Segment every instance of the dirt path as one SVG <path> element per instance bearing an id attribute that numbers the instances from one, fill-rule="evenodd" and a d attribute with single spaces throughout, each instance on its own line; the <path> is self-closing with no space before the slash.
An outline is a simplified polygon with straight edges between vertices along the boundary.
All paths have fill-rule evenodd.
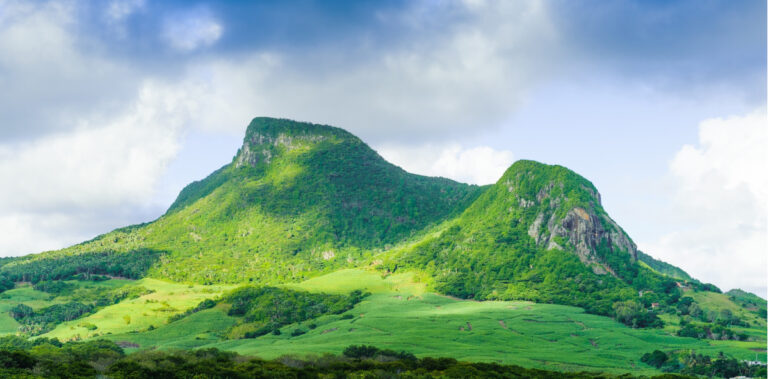
<path id="1" fill-rule="evenodd" d="M 499 324 L 500 324 L 502 328 L 507 329 L 508 329 L 504 321 L 503 320 L 499 320 Z"/>

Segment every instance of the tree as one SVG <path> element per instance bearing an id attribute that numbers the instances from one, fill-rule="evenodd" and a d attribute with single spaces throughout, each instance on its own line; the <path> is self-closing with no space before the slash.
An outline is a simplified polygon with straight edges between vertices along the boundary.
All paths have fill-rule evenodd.
<path id="1" fill-rule="evenodd" d="M 364 345 L 351 345 L 343 350 L 343 355 L 350 358 L 360 359 L 365 358 L 371 358 L 375 356 L 379 352 L 378 348 L 374 346 Z"/>

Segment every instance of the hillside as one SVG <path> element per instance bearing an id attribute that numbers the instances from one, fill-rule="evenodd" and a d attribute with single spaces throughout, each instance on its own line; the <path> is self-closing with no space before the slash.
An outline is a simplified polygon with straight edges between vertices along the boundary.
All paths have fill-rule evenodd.
<path id="1" fill-rule="evenodd" d="M 639 252 L 631 238 L 604 210 L 599 192 L 590 181 L 565 167 L 526 160 L 516 161 L 495 184 L 481 187 L 408 173 L 389 163 L 354 135 L 336 127 L 269 118 L 256 118 L 249 124 L 242 146 L 229 164 L 183 189 L 164 215 L 151 222 L 121 228 L 69 248 L 0 261 L 0 335 L 17 333 L 30 340 L 92 341 L 105 337 L 130 351 L 162 349 L 219 349 L 272 359 L 284 354 L 341 354 L 349 344 L 371 344 L 424 357 L 447 357 L 569 371 L 659 373 L 658 357 L 670 357 L 663 370 L 694 373 L 718 365 L 755 357 L 765 362 L 766 300 L 740 290 L 723 294 L 713 285 L 700 283 L 676 267 Z"/>
<path id="2" fill-rule="evenodd" d="M 387 162 L 355 136 L 335 127 L 268 118 L 255 118 L 248 127 L 243 145 L 230 163 L 199 182 L 194 182 L 183 189 L 166 214 L 151 223 L 120 229 L 73 247 L 14 262 L 9 267 L 42 258 L 111 252 L 131 252 L 142 248 L 158 251 L 157 262 L 147 274 L 152 277 L 200 283 L 281 282 L 302 280 L 316 273 L 361 264 L 373 254 L 406 240 L 460 212 L 482 192 L 483 188 L 443 179 L 411 174 Z"/>
<path id="3" fill-rule="evenodd" d="M 531 161 L 518 161 L 512 165 L 498 182 L 486 191 L 459 217 L 441 232 L 407 248 L 392 253 L 386 261 L 386 268 L 393 271 L 402 268 L 416 268 L 424 270 L 434 276 L 436 290 L 462 298 L 520 300 L 576 305 L 598 314 L 613 314 L 615 303 L 622 301 L 643 302 L 647 308 L 652 302 L 676 301 L 676 283 L 638 264 L 636 246 L 626 233 L 610 218 L 602 207 L 599 194 L 590 181 L 563 167 L 547 165 Z M 639 296 L 640 291 L 647 291 L 649 295 Z"/>
<path id="4" fill-rule="evenodd" d="M 575 305 L 597 314 L 616 315 L 619 308 L 631 310 L 623 322 L 642 327 L 661 323 L 649 309 L 654 302 L 672 307 L 679 298 L 677 277 L 665 275 L 672 267 L 638 252 L 633 241 L 603 210 L 599 193 L 592 183 L 567 168 L 530 161 L 516 161 L 493 186 L 480 187 L 411 174 L 389 163 L 354 135 L 336 127 L 268 118 L 255 118 L 249 125 L 242 145 L 231 163 L 183 189 L 166 214 L 152 222 L 120 229 L 67 249 L 18 259 L 0 267 L 0 273 L 16 281 L 83 278 L 99 274 L 137 279 L 147 277 L 194 283 L 244 283 L 275 284 L 298 281 L 343 268 L 373 266 L 384 272 L 418 270 L 430 277 L 431 289 L 462 298 L 520 300 Z"/>
<path id="5" fill-rule="evenodd" d="M 680 268 L 659 260 L 655 259 L 649 255 L 642 252 L 643 251 L 638 251 L 638 260 L 650 268 L 663 275 L 676 279 L 687 281 L 693 281 L 694 279 L 690 275 Z"/>

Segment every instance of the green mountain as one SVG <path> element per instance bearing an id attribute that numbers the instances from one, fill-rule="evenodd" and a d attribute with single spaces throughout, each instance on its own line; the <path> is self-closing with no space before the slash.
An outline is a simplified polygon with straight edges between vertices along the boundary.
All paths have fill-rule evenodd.
<path id="1" fill-rule="evenodd" d="M 575 305 L 600 314 L 612 314 L 614 302 L 640 300 L 647 303 L 676 299 L 675 281 L 639 264 L 635 243 L 603 210 L 598 191 L 591 182 L 564 167 L 519 160 L 492 186 L 481 187 L 411 174 L 385 161 L 357 137 L 335 127 L 268 118 L 255 118 L 248 127 L 242 146 L 229 164 L 183 189 L 166 214 L 153 222 L 117 230 L 70 248 L 17 260 L 0 269 L 16 280 L 62 279 L 76 271 L 132 278 L 149 277 L 194 283 L 250 283 L 271 284 L 295 282 L 342 268 L 376 266 L 383 272 L 410 269 L 427 273 L 435 290 L 462 298 L 487 299 L 520 299 Z M 654 294 L 638 300 L 640 291 Z"/>
<path id="2" fill-rule="evenodd" d="M 725 293 L 733 302 L 738 304 L 748 310 L 758 314 L 762 317 L 765 317 L 768 309 L 768 302 L 763 298 L 750 292 L 744 291 L 740 289 L 733 289 Z"/>
<path id="3" fill-rule="evenodd" d="M 676 279 L 687 281 L 695 281 L 690 275 L 680 268 L 659 260 L 655 259 L 649 255 L 646 254 L 641 251 L 637 251 L 638 260 L 650 268 L 663 275 Z"/>
<path id="4" fill-rule="evenodd" d="M 231 162 L 204 179 L 185 187 L 165 215 L 150 223 L 117 230 L 63 251 L 44 254 L 50 256 L 94 253 L 107 251 L 126 252 L 147 248 L 163 252 L 162 258 L 148 273 L 153 277 L 201 283 L 281 282 L 303 280 L 314 274 L 363 263 L 377 252 L 409 239 L 459 213 L 483 191 L 481 187 L 459 183 L 446 179 L 411 174 L 387 162 L 358 138 L 343 130 L 334 127 L 269 118 L 255 118 L 248 127 L 243 145 Z"/>
<path id="5" fill-rule="evenodd" d="M 270 118 L 256 118 L 249 124 L 242 146 L 229 164 L 183 189 L 164 215 L 151 222 L 118 229 L 66 249 L 0 261 L 0 354 L 5 345 L 28 350 L 32 341 L 91 341 L 105 337 L 130 351 L 160 349 L 217 349 L 270 358 L 286 354 L 339 354 L 351 344 L 375 344 L 380 347 L 425 356 L 451 357 L 469 361 L 498 362 L 554 370 L 652 374 L 686 369 L 705 371 L 730 359 L 753 359 L 757 348 L 765 361 L 766 300 L 737 290 L 723 295 L 715 286 L 698 282 L 680 269 L 638 251 L 634 242 L 603 208 L 599 193 L 591 182 L 565 167 L 524 160 L 515 162 L 494 185 L 476 186 L 411 174 L 389 163 L 354 135 L 335 127 Z"/>
<path id="6" fill-rule="evenodd" d="M 387 262 L 389 268 L 393 270 L 400 267 L 424 269 L 434 277 L 439 291 L 459 297 L 485 300 L 496 299 L 519 299 L 575 305 L 600 314 L 611 314 L 614 303 L 619 301 L 640 300 L 649 303 L 674 299 L 676 283 L 638 264 L 636 246 L 629 237 L 608 215 L 602 207 L 599 194 L 590 181 L 563 167 L 547 165 L 531 161 L 518 161 L 509 168 L 498 182 L 486 191 L 441 233 L 393 254 Z M 643 299 L 638 299 L 639 291 L 654 292 Z"/>

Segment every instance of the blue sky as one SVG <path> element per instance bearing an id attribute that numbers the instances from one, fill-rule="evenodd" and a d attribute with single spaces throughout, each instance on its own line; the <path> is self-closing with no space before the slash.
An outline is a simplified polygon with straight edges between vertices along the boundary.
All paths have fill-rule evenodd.
<path id="1" fill-rule="evenodd" d="M 0 255 L 18 255 L 67 246 L 119 226 L 153 219 L 161 214 L 182 187 L 228 162 L 236 151 L 250 117 L 266 115 L 337 125 L 357 134 L 388 159 L 410 171 L 476 183 L 491 183 L 516 159 L 533 159 L 569 167 L 596 183 L 606 208 L 645 252 L 685 268 L 695 276 L 726 288 L 741 287 L 764 294 L 766 290 L 766 147 L 766 3 L 762 1 L 479 1 L 240 1 L 218 2 L 130 0 L 96 1 L 0 1 L 0 143 L 0 228 L 8 232 L 0 239 Z"/>

